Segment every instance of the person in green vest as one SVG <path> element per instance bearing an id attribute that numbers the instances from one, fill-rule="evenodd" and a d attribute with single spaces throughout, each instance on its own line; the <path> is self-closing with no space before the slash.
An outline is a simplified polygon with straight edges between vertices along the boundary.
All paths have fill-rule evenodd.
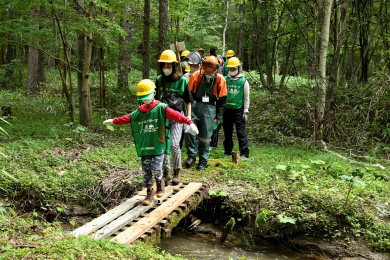
<path id="1" fill-rule="evenodd" d="M 225 156 L 231 156 L 233 145 L 233 140 L 232 136 L 233 132 L 233 126 L 235 125 L 239 144 L 240 156 L 243 160 L 247 160 L 249 157 L 249 144 L 246 131 L 246 125 L 248 118 L 250 100 L 249 97 L 249 84 L 243 73 L 239 71 L 241 65 L 239 59 L 235 57 L 229 59 L 226 67 L 229 69 L 229 73 L 225 77 L 227 88 L 227 96 L 226 105 L 223 117 L 223 126 L 225 138 L 224 143 Z"/>
<path id="2" fill-rule="evenodd" d="M 170 50 L 166 50 L 161 53 L 159 61 L 162 74 L 157 77 L 156 82 L 156 99 L 168 104 L 169 107 L 181 113 L 191 119 L 191 102 L 194 100 L 188 86 L 188 79 L 176 69 L 178 62 L 176 58 L 176 54 Z M 170 122 L 171 135 L 170 138 L 170 146 L 172 161 L 173 174 L 172 185 L 179 185 L 180 172 L 182 167 L 180 142 L 185 125 L 174 122 Z M 169 181 L 171 178 L 169 171 L 171 167 L 169 155 L 167 154 L 164 159 L 163 168 L 164 173 L 163 173 L 165 181 Z"/>
<path id="3" fill-rule="evenodd" d="M 227 59 L 223 65 L 223 68 L 222 73 L 224 76 L 228 76 L 229 72 L 229 68 L 227 67 L 228 61 L 230 58 L 235 57 L 235 54 L 233 50 L 228 50 L 227 53 L 226 57 Z"/>
<path id="4" fill-rule="evenodd" d="M 187 124 L 190 132 L 197 134 L 198 130 L 196 126 L 191 120 L 180 113 L 170 108 L 165 104 L 155 99 L 156 92 L 155 91 L 156 87 L 152 80 L 144 79 L 137 84 L 136 90 L 137 100 L 141 101 L 143 104 L 130 114 L 117 118 L 105 120 L 102 124 L 107 125 L 115 124 L 118 125 L 127 124 L 131 125 L 135 143 L 137 154 L 141 159 L 143 178 L 144 184 L 147 189 L 147 194 L 142 203 L 144 205 L 150 205 L 153 201 L 155 193 L 153 189 L 153 177 L 156 181 L 157 191 L 157 197 L 160 198 L 164 196 L 165 190 L 165 183 L 162 175 L 162 166 L 165 153 L 169 153 L 169 129 L 166 128 L 166 120 L 172 120 L 181 124 Z"/>
<path id="5" fill-rule="evenodd" d="M 227 59 L 223 65 L 222 73 L 224 76 L 228 76 L 229 72 L 229 68 L 227 66 L 229 59 L 235 57 L 235 52 L 232 50 L 228 50 L 227 53 L 226 57 Z M 243 73 L 242 66 L 242 61 L 241 64 L 239 68 L 239 72 Z"/>

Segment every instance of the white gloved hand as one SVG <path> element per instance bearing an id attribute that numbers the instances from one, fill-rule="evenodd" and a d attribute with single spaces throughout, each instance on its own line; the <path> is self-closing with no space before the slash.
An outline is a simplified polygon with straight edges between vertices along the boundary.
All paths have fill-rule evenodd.
<path id="1" fill-rule="evenodd" d="M 248 120 L 248 113 L 244 113 L 242 119 L 243 119 L 246 124 Z"/>
<path id="2" fill-rule="evenodd" d="M 189 124 L 190 131 L 189 132 L 197 134 L 199 134 L 199 132 L 197 127 L 193 122 L 190 126 Z"/>
<path id="3" fill-rule="evenodd" d="M 191 130 L 189 125 L 185 124 L 184 127 L 184 131 L 185 133 L 189 133 Z"/>
<path id="4" fill-rule="evenodd" d="M 109 125 L 113 124 L 113 119 L 107 119 L 109 120 L 105 120 L 103 123 L 103 125 Z"/>

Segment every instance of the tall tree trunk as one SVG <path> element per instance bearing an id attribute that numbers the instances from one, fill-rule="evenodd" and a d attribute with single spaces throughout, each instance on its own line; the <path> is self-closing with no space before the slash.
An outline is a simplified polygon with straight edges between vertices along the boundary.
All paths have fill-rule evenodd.
<path id="1" fill-rule="evenodd" d="M 149 33 L 150 29 L 150 8 L 151 0 L 144 0 L 144 15 L 143 36 L 143 79 L 149 79 L 150 55 L 150 37 Z"/>
<path id="2" fill-rule="evenodd" d="M 333 0 L 324 0 L 325 5 L 324 10 L 324 17 L 321 30 L 321 46 L 319 56 L 319 71 L 320 77 L 319 81 L 318 96 L 317 117 L 318 115 L 317 130 L 315 136 L 316 140 L 322 140 L 323 136 L 323 127 L 324 127 L 323 123 L 325 109 L 326 95 L 327 82 L 326 81 L 326 61 L 328 48 L 329 38 L 329 31 L 330 25 L 331 11 Z"/>
<path id="3" fill-rule="evenodd" d="M 226 39 L 226 35 L 228 23 L 229 7 L 229 0 L 226 0 L 225 5 L 226 10 L 225 15 L 224 24 L 223 35 L 222 39 L 223 38 L 222 55 L 223 56 L 225 56 L 225 51 Z"/>
<path id="4" fill-rule="evenodd" d="M 276 75 L 278 76 L 280 74 L 279 67 L 279 58 L 278 51 L 279 43 L 279 39 L 278 32 L 276 35 L 274 51 L 275 59 L 275 70 L 274 70 Z M 280 20 L 278 15 L 276 15 L 276 22 L 278 25 L 278 29 L 280 28 Z M 278 31 L 280 30 L 276 30 Z M 288 60 L 287 61 L 288 63 Z"/>
<path id="5" fill-rule="evenodd" d="M 370 0 L 360 0 L 362 1 L 358 1 L 358 7 L 359 27 L 360 31 L 359 36 L 360 49 L 359 47 L 360 54 L 361 66 L 361 70 L 360 81 L 367 82 L 368 78 L 368 73 L 369 59 L 368 52 L 366 52 L 366 49 L 369 48 L 369 40 L 370 22 L 370 18 L 369 16 L 371 15 L 369 10 L 370 4 Z"/>
<path id="6" fill-rule="evenodd" d="M 39 53 L 38 49 L 35 48 L 30 45 L 29 47 L 28 62 L 28 77 L 27 86 L 28 92 L 30 95 L 34 95 L 37 93 L 38 81 L 38 59 Z M 33 3 L 31 7 L 30 18 L 32 28 L 34 28 L 31 32 L 31 41 L 33 45 L 38 46 L 39 46 L 39 43 L 35 33 L 34 34 L 34 30 L 38 31 L 39 29 L 39 5 L 35 3 Z"/>
<path id="7" fill-rule="evenodd" d="M 77 74 L 78 82 L 79 106 L 80 124 L 84 126 L 90 126 L 92 123 L 92 112 L 90 96 L 89 77 L 89 73 L 91 61 L 92 48 L 93 42 L 92 36 L 92 32 L 77 31 L 77 65 L 79 70 Z M 86 10 L 84 0 L 74 0 L 77 2 L 75 7 L 78 12 L 80 16 L 85 16 L 92 17 L 93 7 L 92 2 L 89 9 L 88 14 L 86 14 Z"/>
<path id="8" fill-rule="evenodd" d="M 268 32 L 269 30 L 269 16 L 265 14 L 262 18 L 262 22 L 263 28 L 262 27 L 264 41 L 263 50 L 264 51 L 262 55 L 261 54 L 262 59 L 264 56 L 264 61 L 261 63 L 265 63 L 266 69 L 267 80 L 267 84 L 270 89 L 274 89 L 274 83 L 273 70 L 272 65 L 273 61 L 270 60 L 270 56 L 271 54 L 269 50 Z M 269 7 L 271 9 L 268 4 L 268 0 L 263 2 L 263 10 L 268 10 Z"/>
<path id="9" fill-rule="evenodd" d="M 157 61 L 163 51 L 166 49 L 167 43 L 168 23 L 169 23 L 168 10 L 168 0 L 159 0 L 159 17 L 158 38 L 158 50 L 156 60 Z M 159 76 L 161 73 L 160 67 L 158 63 L 157 64 L 157 70 Z"/>
<path id="10" fill-rule="evenodd" d="M 244 58 L 243 57 L 243 44 L 242 40 L 243 36 L 243 30 L 240 29 L 237 43 L 237 54 L 236 56 L 240 59 Z M 242 23 L 245 19 L 245 0 L 244 0 L 242 4 L 240 4 L 239 10 L 240 14 L 243 14 L 240 17 L 240 23 Z"/>
<path id="11" fill-rule="evenodd" d="M 338 73 L 340 65 L 340 57 L 341 47 L 343 40 L 346 16 L 348 7 L 350 3 L 350 0 L 345 0 L 344 4 L 341 7 L 340 12 L 339 25 L 339 30 L 335 29 L 336 32 L 334 42 L 335 45 L 332 60 L 332 66 L 330 67 L 329 82 L 328 88 L 326 94 L 325 116 L 329 112 L 331 105 L 331 100 L 333 97 L 333 93 L 334 89 L 337 85 Z"/>
<path id="12" fill-rule="evenodd" d="M 126 36 L 119 38 L 119 48 L 118 71 L 118 83 L 119 87 L 123 89 L 127 88 L 128 84 L 128 73 L 130 69 L 131 65 L 131 54 L 130 45 L 132 38 L 131 26 L 129 20 L 127 19 L 130 15 L 130 6 L 126 5 L 124 8 L 126 18 L 122 18 L 121 18 L 120 22 L 122 29 L 126 32 Z"/>
<path id="13" fill-rule="evenodd" d="M 56 23 L 57 23 L 59 33 L 61 38 L 63 54 L 64 54 L 66 64 L 61 64 L 58 59 L 54 60 L 58 67 L 61 79 L 63 88 L 63 93 L 65 94 L 68 106 L 70 118 L 74 124 L 74 114 L 73 91 L 73 86 L 71 72 L 71 63 L 68 50 L 68 45 L 66 37 L 66 19 L 63 19 L 63 27 L 61 27 L 61 23 L 58 15 L 52 0 L 48 0 L 51 5 L 53 16 L 53 24 L 54 28 L 53 29 L 55 39 L 59 36 L 57 36 Z M 69 76 L 69 89 L 66 80 L 67 72 Z M 56 43 L 59 58 L 60 56 L 60 48 Z M 65 17 L 65 12 L 64 15 Z"/>
<path id="14" fill-rule="evenodd" d="M 100 107 L 106 108 L 106 92 L 105 77 L 105 73 L 104 54 L 105 52 L 103 47 L 100 47 L 99 50 L 99 68 L 100 86 L 101 93 L 100 98 Z"/>
<path id="15" fill-rule="evenodd" d="M 45 74 L 46 62 L 45 54 L 41 51 L 39 51 L 38 54 L 38 60 L 37 77 L 37 81 L 38 85 L 43 84 L 41 83 L 46 83 L 46 78 Z"/>

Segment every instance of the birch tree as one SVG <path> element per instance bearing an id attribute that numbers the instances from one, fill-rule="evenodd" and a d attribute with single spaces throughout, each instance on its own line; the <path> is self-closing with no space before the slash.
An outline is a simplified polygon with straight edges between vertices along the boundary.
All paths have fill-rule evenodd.
<path id="1" fill-rule="evenodd" d="M 317 115 L 318 119 L 317 126 L 315 137 L 317 140 L 321 140 L 323 136 L 323 129 L 324 125 L 323 124 L 325 108 L 326 100 L 327 81 L 326 80 L 326 62 L 329 40 L 329 31 L 330 27 L 331 11 L 333 0 L 324 0 L 324 16 L 321 29 L 321 38 L 320 43 L 321 43 L 319 55 L 319 72 L 318 95 Z"/>

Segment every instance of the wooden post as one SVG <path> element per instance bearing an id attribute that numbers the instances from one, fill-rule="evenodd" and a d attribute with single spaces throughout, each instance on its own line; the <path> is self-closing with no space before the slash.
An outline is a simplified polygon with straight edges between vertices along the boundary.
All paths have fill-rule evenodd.
<path id="1" fill-rule="evenodd" d="M 180 59 L 180 55 L 178 47 L 178 45 L 177 41 L 175 41 L 174 46 L 175 46 L 176 54 L 179 66 L 179 69 L 182 74 L 183 72 L 183 68 L 182 70 Z"/>
<path id="2" fill-rule="evenodd" d="M 232 152 L 232 159 L 233 163 L 238 164 L 239 164 L 240 160 L 240 152 Z"/>

